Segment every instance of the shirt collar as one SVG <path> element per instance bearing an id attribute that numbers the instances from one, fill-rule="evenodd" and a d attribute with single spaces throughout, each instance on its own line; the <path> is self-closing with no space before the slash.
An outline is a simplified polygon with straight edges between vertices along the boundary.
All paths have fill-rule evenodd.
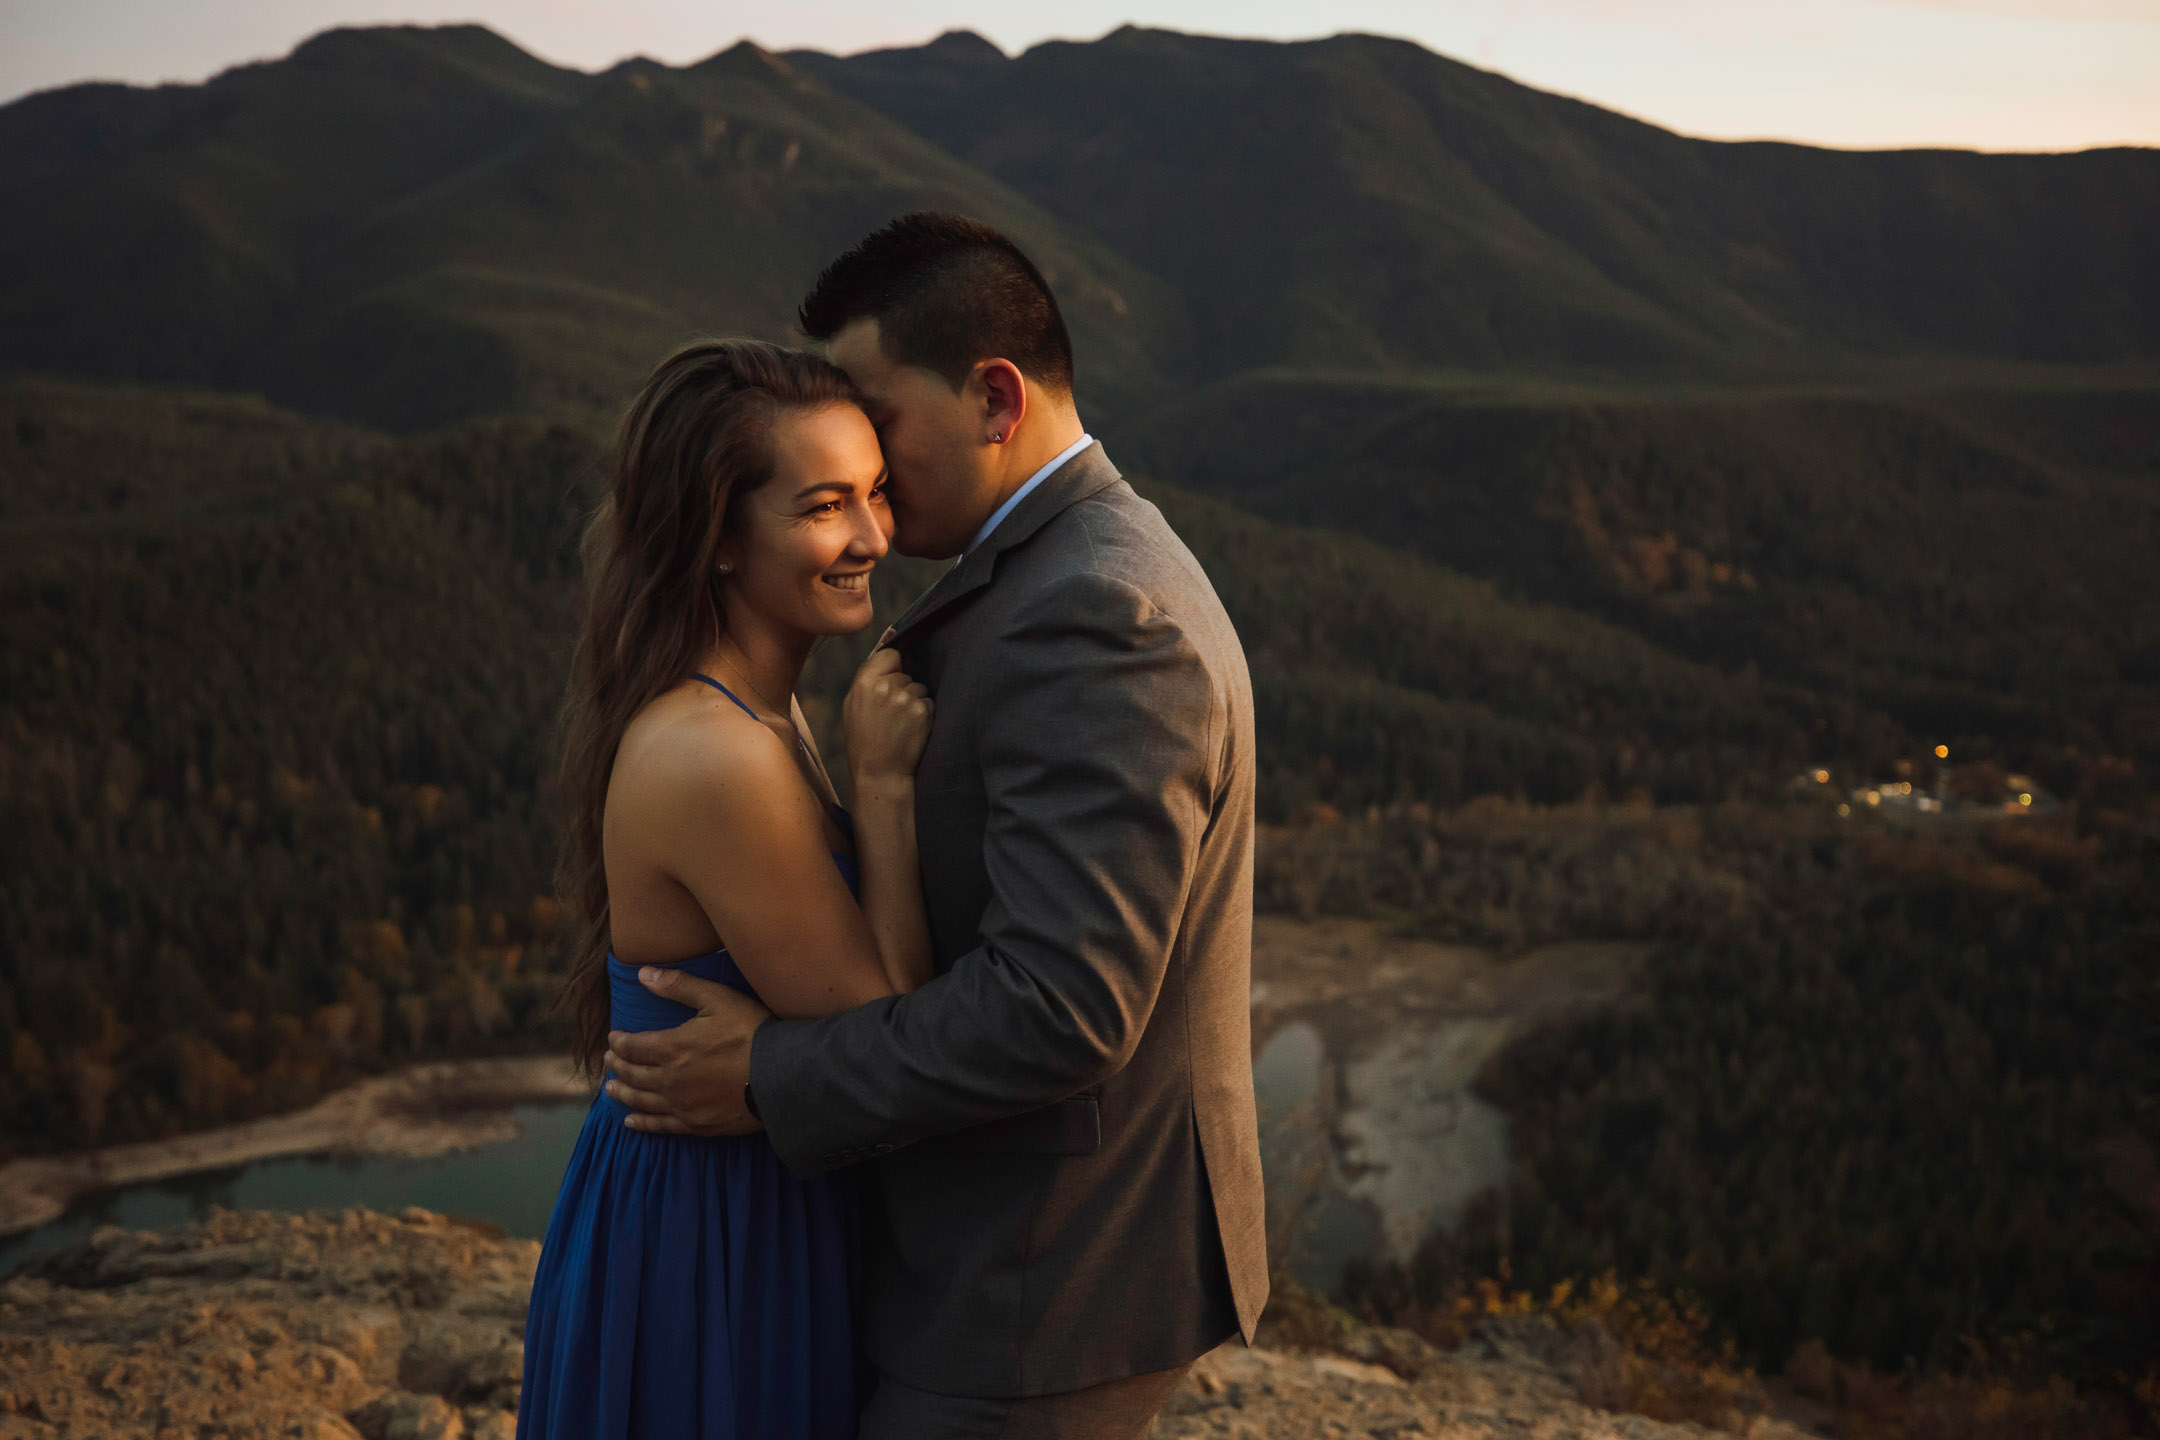
<path id="1" fill-rule="evenodd" d="M 982 543 L 1020 502 L 1041 484 L 1047 477 L 1095 442 L 1090 434 L 1084 433 L 1078 439 L 1040 468 L 993 512 L 970 542 L 963 554 L 971 552 Z"/>

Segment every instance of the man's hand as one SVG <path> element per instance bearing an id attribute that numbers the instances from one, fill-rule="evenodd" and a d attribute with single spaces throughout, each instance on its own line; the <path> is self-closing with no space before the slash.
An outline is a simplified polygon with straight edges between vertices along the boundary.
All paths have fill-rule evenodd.
<path id="1" fill-rule="evenodd" d="M 771 1014 L 754 1000 L 726 986 L 668 968 L 649 966 L 640 969 L 639 981 L 655 994 L 697 1008 L 698 1014 L 675 1029 L 649 1032 L 610 1032 L 605 1063 L 615 1076 L 604 1087 L 608 1094 L 634 1112 L 624 1120 L 630 1128 L 649 1133 L 713 1136 L 752 1133 L 761 1127 L 745 1106 L 744 1091 L 749 1077 L 752 1036 Z"/>

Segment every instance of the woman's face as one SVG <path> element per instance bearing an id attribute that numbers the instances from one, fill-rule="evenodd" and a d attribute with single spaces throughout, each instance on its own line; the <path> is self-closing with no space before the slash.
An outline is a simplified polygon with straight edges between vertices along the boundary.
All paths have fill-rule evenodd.
<path id="1" fill-rule="evenodd" d="M 768 482 L 742 498 L 736 532 L 721 544 L 721 557 L 732 567 L 722 580 L 731 616 L 747 609 L 780 626 L 814 636 L 848 634 L 862 629 L 872 618 L 868 573 L 887 550 L 894 523 L 886 494 L 885 466 L 874 430 L 862 411 L 854 405 L 834 405 L 813 411 L 789 412 L 775 421 L 771 438 L 774 467 Z"/>

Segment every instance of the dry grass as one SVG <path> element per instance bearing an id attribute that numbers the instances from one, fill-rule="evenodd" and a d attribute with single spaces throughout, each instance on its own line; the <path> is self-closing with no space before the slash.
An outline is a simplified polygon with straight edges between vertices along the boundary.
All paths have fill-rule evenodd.
<path id="1" fill-rule="evenodd" d="M 2107 1393 L 2083 1393 L 2060 1375 L 2023 1380 L 2016 1354 L 1970 1343 L 1965 1367 L 1956 1373 L 1888 1376 L 1836 1360 L 1817 1342 L 1808 1342 L 1787 1363 L 1786 1377 L 1798 1391 L 1836 1408 L 1836 1440 L 2091 1440 L 2160 1434 L 2160 1369 Z"/>
<path id="2" fill-rule="evenodd" d="M 1584 1404 L 1741 1434 L 1771 1406 L 1756 1374 L 1735 1361 L 1729 1346 L 1711 1341 L 1711 1320 L 1697 1300 L 1606 1274 L 1584 1282 L 1561 1282 L 1542 1295 L 1510 1287 L 1503 1267 L 1500 1278 L 1484 1277 L 1456 1288 L 1441 1301 L 1413 1310 L 1391 1305 L 1383 1318 L 1402 1329 L 1369 1327 L 1320 1297 L 1282 1283 L 1265 1319 L 1272 1345 L 1345 1354 L 1402 1368 L 1392 1357 L 1406 1331 L 1445 1351 L 1485 1334 L 1528 1347 L 1572 1380 Z M 1799 1349 L 1783 1376 L 1794 1390 L 1833 1409 L 1835 1440 L 2113 1440 L 2160 1435 L 2160 1367 L 2101 1390 L 2080 1390 L 2063 1376 L 2043 1374 L 2031 1361 L 2031 1345 L 2008 1341 L 1989 1346 L 1969 1341 L 1964 1363 L 1956 1372 L 1889 1376 L 1835 1359 L 1816 1341 Z"/>
<path id="3" fill-rule="evenodd" d="M 1583 1284 L 1561 1283 L 1542 1296 L 1510 1288 L 1505 1279 L 1482 1278 L 1417 1313 L 1392 1315 L 1393 1326 L 1367 1325 L 1329 1302 L 1291 1283 L 1279 1281 L 1263 1322 L 1261 1342 L 1274 1348 L 1331 1352 L 1387 1365 L 1407 1374 L 1404 1354 L 1420 1340 L 1440 1349 L 1455 1349 L 1479 1334 L 1527 1350 L 1571 1379 L 1585 1404 L 1666 1421 L 1686 1421 L 1741 1434 L 1768 1405 L 1757 1378 L 1708 1341 L 1709 1319 L 1696 1303 L 1606 1275 Z"/>
<path id="4" fill-rule="evenodd" d="M 1455 1303 L 1460 1316 L 1541 1316 L 1575 1339 L 1581 1360 L 1572 1377 L 1585 1404 L 1669 1422 L 1685 1421 L 1735 1433 L 1745 1433 L 1752 1419 L 1767 1409 L 1767 1399 L 1754 1373 L 1734 1361 L 1728 1348 L 1710 1343 L 1710 1318 L 1694 1298 L 1663 1294 L 1644 1282 L 1623 1283 L 1610 1271 L 1582 1284 L 1563 1280 L 1543 1296 L 1508 1289 L 1503 1279 L 1482 1279 Z"/>
<path id="5" fill-rule="evenodd" d="M 1741 1434 L 1768 1407 L 1762 1388 L 1752 1371 L 1736 1365 L 1727 1349 L 1709 1344 L 1710 1317 L 1692 1297 L 1664 1295 L 1643 1282 L 1623 1286 L 1610 1271 L 1578 1288 L 1565 1281 L 1554 1287 L 1540 1308 L 1568 1331 L 1601 1330 L 1617 1343 L 1577 1378 L 1578 1390 L 1585 1403 L 1666 1421 L 1691 1421 Z"/>

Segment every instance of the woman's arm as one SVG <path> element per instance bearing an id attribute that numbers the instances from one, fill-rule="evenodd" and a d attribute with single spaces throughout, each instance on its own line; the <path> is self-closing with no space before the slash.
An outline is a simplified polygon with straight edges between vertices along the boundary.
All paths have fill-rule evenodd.
<path id="1" fill-rule="evenodd" d="M 611 877 L 628 892 L 643 874 L 652 890 L 645 903 L 666 906 L 695 905 L 711 927 L 707 938 L 680 932 L 658 952 L 672 958 L 723 943 L 766 1007 L 779 1016 L 801 1018 L 830 1015 L 894 993 L 866 918 L 834 863 L 821 804 L 804 781 L 792 748 L 769 729 L 714 705 L 675 715 L 626 741 L 611 782 L 607 821 Z M 617 927 L 627 914 L 628 894 L 618 897 Z M 656 953 L 649 942 L 636 955 Z"/>
<path id="2" fill-rule="evenodd" d="M 861 877 L 861 907 L 872 931 L 884 976 L 896 993 L 907 993 L 927 983 L 932 976 L 933 956 L 919 872 L 915 819 L 914 769 L 929 735 L 933 706 L 926 690 L 903 673 L 894 651 L 879 650 L 862 666 L 846 700 L 843 714 L 853 786 L 856 847 Z"/>

